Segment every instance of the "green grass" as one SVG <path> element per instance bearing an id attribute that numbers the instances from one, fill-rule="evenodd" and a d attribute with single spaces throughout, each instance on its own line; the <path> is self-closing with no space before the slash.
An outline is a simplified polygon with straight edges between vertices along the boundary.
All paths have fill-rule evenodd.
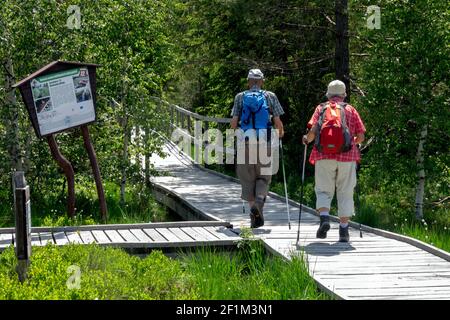
<path id="1" fill-rule="evenodd" d="M 317 300 L 330 299 L 327 295 L 319 292 L 315 283 L 309 275 L 304 261 L 299 257 L 293 257 L 290 262 L 285 261 L 278 257 L 270 257 L 265 255 L 259 242 L 255 242 L 251 249 L 232 255 L 205 250 L 186 258 L 184 263 L 189 270 L 198 289 L 200 299 L 229 300 L 239 299 L 260 300 Z"/>
<path id="2" fill-rule="evenodd" d="M 450 252 L 450 230 L 446 227 L 442 228 L 432 223 L 430 226 L 424 221 L 421 223 L 411 223 L 405 222 L 405 224 L 395 225 L 394 231 L 398 233 L 412 237 L 439 248 L 446 251 Z"/>
<path id="3" fill-rule="evenodd" d="M 274 257 L 266 256 L 261 245 L 257 242 L 244 242 L 237 252 L 232 254 L 206 249 L 183 255 L 177 260 L 166 257 L 159 251 L 154 251 L 143 259 L 129 255 L 120 249 L 108 248 L 92 245 L 83 246 L 73 245 L 58 247 L 51 245 L 33 248 L 33 252 L 27 280 L 22 284 L 18 281 L 16 271 L 16 259 L 12 246 L 0 255 L 0 299 L 65 299 L 86 299 L 90 300 L 99 299 L 158 299 L 185 300 L 208 299 L 329 299 L 326 295 L 319 292 L 313 280 L 308 276 L 303 259 L 295 258 L 290 263 Z M 76 281 L 77 268 L 79 268 L 80 281 Z"/>

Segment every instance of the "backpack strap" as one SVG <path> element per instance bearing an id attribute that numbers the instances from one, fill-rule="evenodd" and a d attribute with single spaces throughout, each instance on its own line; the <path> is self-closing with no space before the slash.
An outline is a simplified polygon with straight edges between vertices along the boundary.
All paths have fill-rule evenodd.
<path id="1" fill-rule="evenodd" d="M 349 129 L 348 128 L 346 118 L 345 109 L 348 104 L 344 102 L 342 102 L 337 104 L 337 107 L 339 107 L 341 116 L 341 122 L 345 130 Z"/>
<path id="2" fill-rule="evenodd" d="M 319 118 L 315 128 L 313 128 L 315 135 L 315 145 L 318 151 L 320 152 L 322 148 L 321 149 L 320 142 L 320 131 L 323 124 L 324 117 L 326 109 L 330 107 L 330 106 L 329 102 L 324 103 L 320 104 L 321 109 L 319 113 Z"/>
<path id="3" fill-rule="evenodd" d="M 344 131 L 344 135 L 345 143 L 343 147 L 343 152 L 348 152 L 352 147 L 352 140 L 351 136 L 350 131 L 347 124 L 345 109 L 348 104 L 343 102 L 338 104 L 341 111 L 341 123 L 343 127 Z"/>
<path id="4" fill-rule="evenodd" d="M 265 98 L 266 98 L 267 104 L 269 108 L 269 112 L 272 116 L 273 115 L 273 111 L 272 107 L 270 103 L 270 99 L 269 95 L 270 96 L 267 92 L 268 91 L 262 90 L 263 93 Z"/>
<path id="5" fill-rule="evenodd" d="M 316 131 L 321 129 L 320 128 L 322 127 L 324 116 L 326 110 L 329 106 L 329 103 L 328 102 L 320 104 L 321 109 L 319 113 L 319 117 L 318 121 L 316 125 Z M 318 133 L 317 131 L 316 134 Z"/>

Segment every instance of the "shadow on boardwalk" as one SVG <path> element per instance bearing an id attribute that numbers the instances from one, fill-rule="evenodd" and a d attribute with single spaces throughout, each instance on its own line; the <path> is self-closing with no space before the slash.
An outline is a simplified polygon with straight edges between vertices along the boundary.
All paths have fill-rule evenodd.
<path id="1" fill-rule="evenodd" d="M 315 256 L 331 256 L 338 255 L 342 252 L 353 251 L 357 249 L 349 243 L 345 243 L 337 242 L 331 244 L 323 242 L 317 242 L 313 243 L 310 243 L 304 247 L 305 252 L 309 254 Z"/>

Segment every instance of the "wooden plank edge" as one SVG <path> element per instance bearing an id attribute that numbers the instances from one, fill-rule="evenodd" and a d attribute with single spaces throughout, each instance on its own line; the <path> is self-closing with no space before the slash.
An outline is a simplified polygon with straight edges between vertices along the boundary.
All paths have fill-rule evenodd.
<path id="1" fill-rule="evenodd" d="M 136 224 L 116 224 L 94 225 L 73 226 L 57 227 L 32 227 L 32 233 L 49 232 L 71 232 L 82 231 L 105 230 L 141 229 L 173 228 L 184 227 L 198 227 L 211 226 L 213 227 L 218 226 L 222 226 L 228 228 L 232 228 L 233 226 L 230 222 L 224 221 L 183 221 L 181 222 L 160 222 L 156 223 Z M 16 228 L 0 228 L 0 234 L 9 233 L 14 233 Z"/>

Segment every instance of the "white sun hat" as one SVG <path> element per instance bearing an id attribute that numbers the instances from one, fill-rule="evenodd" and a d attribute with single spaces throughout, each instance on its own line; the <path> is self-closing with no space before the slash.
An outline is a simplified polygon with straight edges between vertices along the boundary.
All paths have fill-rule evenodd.
<path id="1" fill-rule="evenodd" d="M 327 96 L 327 97 L 338 96 L 346 96 L 346 86 L 342 81 L 338 80 L 334 80 L 328 85 Z"/>

